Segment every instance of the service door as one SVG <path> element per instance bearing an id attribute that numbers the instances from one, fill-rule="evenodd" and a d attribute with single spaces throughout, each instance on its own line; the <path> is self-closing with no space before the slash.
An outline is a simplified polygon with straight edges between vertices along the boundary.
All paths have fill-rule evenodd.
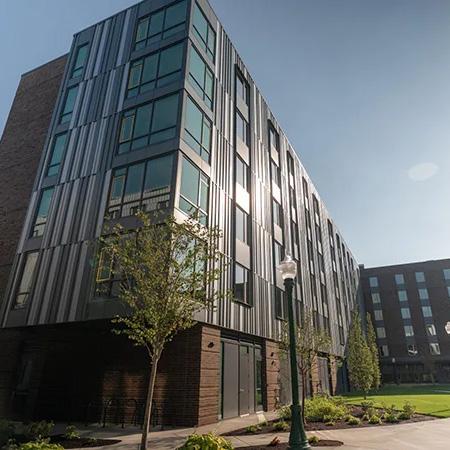
<path id="1" fill-rule="evenodd" d="M 239 364 L 239 347 L 238 343 L 231 343 L 227 341 L 222 341 L 222 414 L 224 419 L 239 416 L 239 398 L 238 394 L 239 386 L 239 374 L 238 370 Z"/>

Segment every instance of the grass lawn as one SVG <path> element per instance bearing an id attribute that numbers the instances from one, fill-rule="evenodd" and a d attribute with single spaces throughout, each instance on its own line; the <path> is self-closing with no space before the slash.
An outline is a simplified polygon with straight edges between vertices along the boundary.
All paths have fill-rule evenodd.
<path id="1" fill-rule="evenodd" d="M 417 412 L 438 417 L 450 417 L 450 385 L 389 385 L 383 386 L 380 390 L 375 393 L 368 395 L 366 399 L 375 401 L 375 406 L 382 406 L 383 402 L 386 406 L 395 405 L 396 408 L 401 409 L 405 402 L 408 401 L 416 407 Z M 361 393 L 352 393 L 345 395 L 349 403 L 358 405 L 365 399 Z"/>

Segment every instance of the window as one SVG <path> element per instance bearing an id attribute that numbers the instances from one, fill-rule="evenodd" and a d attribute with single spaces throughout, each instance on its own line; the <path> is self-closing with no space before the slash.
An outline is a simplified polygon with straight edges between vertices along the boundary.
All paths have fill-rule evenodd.
<path id="1" fill-rule="evenodd" d="M 111 298 L 115 298 L 119 297 L 122 280 L 122 275 L 111 258 L 102 251 L 100 254 L 96 277 L 96 284 L 95 295 L 96 297 Z"/>
<path id="2" fill-rule="evenodd" d="M 47 167 L 46 176 L 54 176 L 58 174 L 60 169 L 62 159 L 66 143 L 67 133 L 62 133 L 64 134 L 57 135 L 54 139 L 52 148 L 51 153 L 51 157 Z"/>
<path id="3" fill-rule="evenodd" d="M 277 287 L 275 287 L 275 310 L 276 318 L 278 319 L 285 320 L 287 316 L 287 299 L 285 294 L 282 290 Z"/>
<path id="4" fill-rule="evenodd" d="M 87 60 L 89 45 L 88 43 L 82 45 L 77 48 L 76 55 L 73 67 L 72 69 L 71 78 L 76 78 L 82 76 L 83 72 Z"/>
<path id="5" fill-rule="evenodd" d="M 369 283 L 370 287 L 377 287 L 379 286 L 378 279 L 377 277 L 369 277 Z"/>
<path id="6" fill-rule="evenodd" d="M 279 150 L 279 141 L 278 134 L 273 128 L 270 124 L 269 127 L 269 148 L 273 149 L 278 152 Z"/>
<path id="7" fill-rule="evenodd" d="M 397 292 L 398 296 L 400 302 L 408 301 L 407 291 L 405 290 L 400 290 Z"/>
<path id="8" fill-rule="evenodd" d="M 185 128 L 184 139 L 189 146 L 197 153 L 201 156 L 204 161 L 209 162 L 209 160 L 211 149 L 211 142 L 212 126 L 210 121 L 199 107 L 188 97 L 186 105 Z"/>
<path id="9" fill-rule="evenodd" d="M 409 319 L 411 318 L 410 309 L 408 308 L 401 308 L 401 315 L 402 319 Z"/>
<path id="10" fill-rule="evenodd" d="M 428 290 L 425 288 L 420 288 L 422 289 L 418 289 L 419 294 L 419 298 L 422 300 L 426 300 L 429 299 Z"/>
<path id="11" fill-rule="evenodd" d="M 427 324 L 426 327 L 426 331 L 428 336 L 436 336 L 436 328 L 434 324 Z"/>
<path id="12" fill-rule="evenodd" d="M 425 277 L 424 272 L 416 272 L 415 275 L 416 282 L 425 282 Z"/>
<path id="13" fill-rule="evenodd" d="M 371 293 L 371 296 L 373 304 L 380 304 L 381 302 L 381 298 L 379 293 Z"/>
<path id="14" fill-rule="evenodd" d="M 440 347 L 438 343 L 431 343 L 429 344 L 430 350 L 430 354 L 436 356 L 441 354 L 440 349 Z"/>
<path id="15" fill-rule="evenodd" d="M 34 224 L 32 231 L 32 236 L 35 237 L 42 236 L 44 232 L 45 227 L 50 206 L 52 197 L 54 191 L 54 187 L 53 187 L 42 190 L 41 196 Z"/>
<path id="16" fill-rule="evenodd" d="M 281 172 L 279 167 L 272 161 L 271 164 L 271 172 L 272 180 L 279 189 L 281 186 Z"/>
<path id="17" fill-rule="evenodd" d="M 193 20 L 192 18 L 194 34 L 198 42 L 201 47 L 206 53 L 209 58 L 214 62 L 215 50 L 215 32 L 207 20 L 205 16 L 197 4 L 194 5 Z"/>
<path id="18" fill-rule="evenodd" d="M 422 306 L 422 312 L 424 317 L 427 318 L 432 317 L 432 310 L 430 306 Z"/>
<path id="19" fill-rule="evenodd" d="M 189 80 L 199 96 L 203 99 L 208 108 L 212 109 L 213 103 L 214 76 L 212 72 L 193 46 L 191 46 L 190 49 L 189 74 Z"/>
<path id="20" fill-rule="evenodd" d="M 236 238 L 248 245 L 250 241 L 249 236 L 250 235 L 249 230 L 249 218 L 248 214 L 238 207 L 236 207 L 236 225 L 235 223 L 236 229 Z"/>
<path id="21" fill-rule="evenodd" d="M 235 266 L 235 288 L 234 292 L 236 300 L 244 303 L 250 305 L 251 303 L 250 294 L 249 271 L 242 266 L 236 263 Z"/>
<path id="22" fill-rule="evenodd" d="M 38 252 L 31 252 L 26 254 L 25 262 L 23 266 L 21 278 L 16 294 L 15 301 L 13 307 L 15 309 L 20 309 L 25 307 L 28 301 L 31 291 L 32 284 L 37 261 L 38 257 Z"/>
<path id="23" fill-rule="evenodd" d="M 275 267 L 279 267 L 278 266 L 281 262 L 283 258 L 283 251 L 282 247 L 279 243 L 275 242 L 274 243 L 274 257 Z"/>
<path id="24" fill-rule="evenodd" d="M 236 181 L 244 190 L 248 191 L 248 170 L 249 168 L 247 164 L 238 156 L 236 156 Z"/>
<path id="25" fill-rule="evenodd" d="M 443 269 L 443 275 L 445 280 L 450 280 L 450 269 Z"/>
<path id="26" fill-rule="evenodd" d="M 405 284 L 404 275 L 402 274 L 395 274 L 395 281 L 397 285 L 401 285 Z"/>
<path id="27" fill-rule="evenodd" d="M 281 205 L 276 201 L 273 198 L 272 202 L 273 206 L 273 218 L 274 224 L 279 225 L 277 226 L 282 227 L 283 221 L 283 217 Z"/>
<path id="28" fill-rule="evenodd" d="M 374 310 L 374 317 L 375 321 L 382 321 L 383 319 L 383 314 L 382 310 Z"/>
<path id="29" fill-rule="evenodd" d="M 249 87 L 246 81 L 242 78 L 240 74 L 236 74 L 236 97 L 237 99 L 241 99 L 248 107 L 249 104 Z"/>
<path id="30" fill-rule="evenodd" d="M 151 211 L 167 208 L 169 207 L 173 161 L 173 156 L 169 155 L 115 170 L 112 177 L 107 211 L 107 215 L 111 218 L 116 218 L 134 215 L 138 210 Z"/>
<path id="31" fill-rule="evenodd" d="M 185 29 L 186 15 L 186 8 L 187 2 L 184 0 L 152 14 L 139 20 L 137 28 L 134 48 L 135 50 L 143 48 L 150 44 L 154 43 L 173 35 Z"/>
<path id="32" fill-rule="evenodd" d="M 118 153 L 120 154 L 132 151 L 146 146 L 150 144 L 158 143 L 175 137 L 177 121 L 179 99 L 179 95 L 177 94 L 159 99 L 152 103 L 148 103 L 124 112 L 120 128 L 119 145 Z"/>
<path id="33" fill-rule="evenodd" d="M 181 74 L 184 43 L 180 43 L 135 61 L 131 63 L 131 65 L 128 82 L 127 95 L 128 98 L 137 96 L 138 94 L 146 92 L 155 88 L 160 87 L 179 79 Z"/>
<path id="34" fill-rule="evenodd" d="M 417 348 L 415 344 L 408 344 L 407 347 L 407 351 L 409 356 L 415 356 L 419 353 L 418 352 Z"/>
<path id="35" fill-rule="evenodd" d="M 414 336 L 414 333 L 413 326 L 409 325 L 405 325 L 404 328 L 405 336 L 408 337 Z"/>
<path id="36" fill-rule="evenodd" d="M 248 146 L 249 144 L 249 127 L 248 123 L 242 116 L 239 112 L 236 112 L 236 135 L 244 144 Z"/>
<path id="37" fill-rule="evenodd" d="M 386 338 L 386 332 L 384 327 L 377 327 L 376 330 L 377 337 L 380 339 L 385 338 Z"/>
<path id="38" fill-rule="evenodd" d="M 381 357 L 385 357 L 389 356 L 389 350 L 387 345 L 383 345 L 379 346 L 379 352 Z"/>
<path id="39" fill-rule="evenodd" d="M 209 180 L 198 168 L 185 158 L 183 157 L 180 195 L 179 204 L 180 209 L 190 216 L 197 216 L 198 220 L 203 224 L 207 223 L 209 187 Z"/>
<path id="40" fill-rule="evenodd" d="M 62 110 L 59 123 L 61 124 L 69 122 L 71 120 L 78 92 L 78 85 L 72 87 L 68 89 L 66 95 L 63 109 Z"/>

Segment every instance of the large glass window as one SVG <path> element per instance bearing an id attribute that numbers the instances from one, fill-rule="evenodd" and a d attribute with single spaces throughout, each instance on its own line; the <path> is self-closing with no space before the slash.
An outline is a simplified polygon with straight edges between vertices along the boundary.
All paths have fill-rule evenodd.
<path id="1" fill-rule="evenodd" d="M 38 252 L 31 252 L 26 255 L 25 260 L 22 271 L 21 278 L 16 294 L 15 299 L 13 306 L 14 309 L 20 309 L 25 307 L 28 301 L 31 291 L 32 284 L 37 261 L 38 257 Z"/>
<path id="2" fill-rule="evenodd" d="M 173 155 L 166 156 L 146 161 L 115 170 L 112 177 L 107 212 L 107 216 L 111 218 L 116 218 L 134 215 L 138 210 L 151 211 L 168 208 L 170 200 L 170 191 L 172 175 Z"/>
<path id="3" fill-rule="evenodd" d="M 432 310 L 430 306 L 422 306 L 422 311 L 423 315 L 425 318 L 429 318 L 432 317 Z"/>
<path id="4" fill-rule="evenodd" d="M 275 267 L 279 267 L 278 266 L 281 262 L 283 259 L 283 249 L 281 245 L 277 242 L 274 242 L 274 259 Z"/>
<path id="5" fill-rule="evenodd" d="M 382 310 L 374 310 L 374 317 L 375 321 L 382 321 L 383 319 L 383 315 Z"/>
<path id="6" fill-rule="evenodd" d="M 369 283 L 370 287 L 377 287 L 379 286 L 378 279 L 377 277 L 369 277 Z"/>
<path id="7" fill-rule="evenodd" d="M 190 47 L 189 72 L 189 79 L 192 85 L 199 95 L 210 109 L 212 109 L 213 101 L 214 77 L 212 72 L 193 46 Z"/>
<path id="8" fill-rule="evenodd" d="M 408 308 L 401 308 L 401 315 L 403 319 L 410 319 L 411 317 L 410 309 Z"/>
<path id="9" fill-rule="evenodd" d="M 450 280 L 450 269 L 443 269 L 443 275 L 445 280 Z"/>
<path id="10" fill-rule="evenodd" d="M 434 324 L 427 324 L 426 327 L 427 335 L 430 336 L 436 336 L 436 328 Z"/>
<path id="11" fill-rule="evenodd" d="M 379 293 L 378 292 L 376 293 L 371 293 L 372 302 L 373 304 L 377 304 L 381 303 L 381 298 Z"/>
<path id="12" fill-rule="evenodd" d="M 239 207 L 236 207 L 236 238 L 245 243 L 249 245 L 249 227 L 250 223 L 248 214 Z"/>
<path id="13" fill-rule="evenodd" d="M 72 70 L 71 77 L 72 78 L 76 78 L 82 75 L 87 59 L 88 55 L 89 45 L 88 43 L 82 45 L 77 48 L 76 55 Z"/>
<path id="14" fill-rule="evenodd" d="M 397 292 L 398 296 L 400 302 L 408 301 L 407 291 L 405 290 L 400 290 Z"/>
<path id="15" fill-rule="evenodd" d="M 42 236 L 44 232 L 47 221 L 48 214 L 54 189 L 53 187 L 42 190 L 41 196 L 34 224 L 32 231 L 32 236 L 35 237 Z"/>
<path id="16" fill-rule="evenodd" d="M 131 63 L 131 65 L 128 83 L 127 97 L 133 97 L 139 94 L 167 84 L 179 79 L 181 74 L 184 43 L 180 43 L 135 61 Z"/>
<path id="17" fill-rule="evenodd" d="M 197 4 L 194 5 L 193 20 L 193 26 L 194 34 L 198 42 L 201 47 L 206 53 L 209 58 L 214 62 L 215 50 L 215 41 L 216 37 L 215 32 L 207 20 L 205 16 Z"/>
<path id="18" fill-rule="evenodd" d="M 278 134 L 270 124 L 269 126 L 269 147 L 275 149 L 273 150 L 279 151 L 279 139 Z"/>
<path id="19" fill-rule="evenodd" d="M 408 344 L 407 347 L 407 351 L 409 356 L 416 356 L 418 353 L 417 346 L 414 344 Z"/>
<path id="20" fill-rule="evenodd" d="M 246 81 L 242 78 L 240 74 L 236 74 L 236 97 L 241 99 L 246 105 L 249 105 L 249 87 Z"/>
<path id="21" fill-rule="evenodd" d="M 275 310 L 276 318 L 283 320 L 287 319 L 287 298 L 285 294 L 282 290 L 277 287 L 275 287 Z"/>
<path id="22" fill-rule="evenodd" d="M 273 206 L 273 218 L 274 224 L 278 225 L 280 227 L 284 226 L 283 225 L 283 219 L 282 208 L 280 204 L 276 201 L 273 198 L 272 202 Z"/>
<path id="23" fill-rule="evenodd" d="M 405 325 L 404 328 L 404 332 L 406 337 L 410 337 L 414 336 L 414 330 L 412 325 Z"/>
<path id="24" fill-rule="evenodd" d="M 278 188 L 281 188 L 281 171 L 279 167 L 272 161 L 271 164 L 271 172 L 272 180 Z"/>
<path id="25" fill-rule="evenodd" d="M 248 123 L 242 116 L 239 112 L 236 112 L 236 135 L 244 144 L 248 146 L 249 144 L 249 127 Z"/>
<path id="26" fill-rule="evenodd" d="M 405 284 L 404 275 L 402 274 L 395 274 L 395 281 L 397 285 L 401 285 Z"/>
<path id="27" fill-rule="evenodd" d="M 54 176 L 58 174 L 60 170 L 61 163 L 63 156 L 65 148 L 67 133 L 62 133 L 64 134 L 57 135 L 54 139 L 52 148 L 51 153 L 51 157 L 47 167 L 46 176 Z"/>
<path id="28" fill-rule="evenodd" d="M 249 168 L 247 164 L 238 156 L 236 156 L 236 182 L 243 188 L 247 191 L 248 191 L 248 172 Z"/>
<path id="29" fill-rule="evenodd" d="M 438 343 L 431 343 L 429 344 L 430 348 L 430 354 L 436 356 L 434 355 L 439 355 L 441 354 L 440 347 Z"/>
<path id="30" fill-rule="evenodd" d="M 381 345 L 379 348 L 381 357 L 385 357 L 389 356 L 389 350 L 387 345 Z"/>
<path id="31" fill-rule="evenodd" d="M 380 339 L 385 338 L 386 338 L 386 332 L 384 327 L 377 327 L 376 330 L 377 337 Z"/>
<path id="32" fill-rule="evenodd" d="M 178 112 L 179 96 L 178 93 L 157 100 L 124 112 L 122 119 L 120 130 L 118 154 L 124 153 L 138 149 L 150 144 L 158 143 L 175 137 Z"/>
<path id="33" fill-rule="evenodd" d="M 210 121 L 202 110 L 188 97 L 186 105 L 185 120 L 185 128 L 184 139 L 190 147 L 200 155 L 204 161 L 209 162 L 209 160 L 211 149 L 211 145 L 212 125 Z"/>
<path id="34" fill-rule="evenodd" d="M 71 120 L 78 92 L 78 85 L 70 88 L 67 91 L 65 99 L 64 106 L 61 113 L 60 120 L 60 124 L 69 122 Z"/>
<path id="35" fill-rule="evenodd" d="M 421 282 L 425 282 L 425 277 L 424 272 L 416 272 L 415 275 L 416 282 L 420 283 Z"/>
<path id="36" fill-rule="evenodd" d="M 420 288 L 422 289 L 418 289 L 419 297 L 421 300 L 425 300 L 429 299 L 429 297 L 428 290 L 425 288 Z"/>
<path id="37" fill-rule="evenodd" d="M 236 263 L 235 266 L 235 286 L 234 295 L 235 299 L 239 301 L 249 305 L 251 304 L 249 272 L 246 268 Z"/>
<path id="38" fill-rule="evenodd" d="M 120 289 L 123 278 L 114 261 L 109 255 L 102 251 L 100 254 L 96 277 L 96 284 L 95 297 L 117 298 L 120 294 Z"/>
<path id="39" fill-rule="evenodd" d="M 209 180 L 198 168 L 185 158 L 183 158 L 182 167 L 181 184 L 179 204 L 180 209 L 190 216 L 196 217 L 201 223 L 206 224 L 208 212 L 209 194 Z"/>
<path id="40" fill-rule="evenodd" d="M 150 15 L 139 20 L 136 32 L 134 50 L 143 48 L 150 44 L 154 43 L 171 36 L 185 29 L 187 6 L 186 0 L 184 0 L 168 7 L 155 12 Z"/>

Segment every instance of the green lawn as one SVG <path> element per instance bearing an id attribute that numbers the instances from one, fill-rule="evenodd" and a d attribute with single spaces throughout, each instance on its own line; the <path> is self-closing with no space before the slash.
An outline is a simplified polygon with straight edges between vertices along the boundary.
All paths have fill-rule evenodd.
<path id="1" fill-rule="evenodd" d="M 367 396 L 367 399 L 373 400 L 376 406 L 382 406 L 383 402 L 386 406 L 395 405 L 396 408 L 401 409 L 404 403 L 408 401 L 416 407 L 417 412 L 438 417 L 450 417 L 450 385 L 443 385 L 387 385 L 383 387 L 375 393 Z M 345 396 L 351 404 L 358 404 L 365 399 L 360 393 L 352 393 Z"/>

